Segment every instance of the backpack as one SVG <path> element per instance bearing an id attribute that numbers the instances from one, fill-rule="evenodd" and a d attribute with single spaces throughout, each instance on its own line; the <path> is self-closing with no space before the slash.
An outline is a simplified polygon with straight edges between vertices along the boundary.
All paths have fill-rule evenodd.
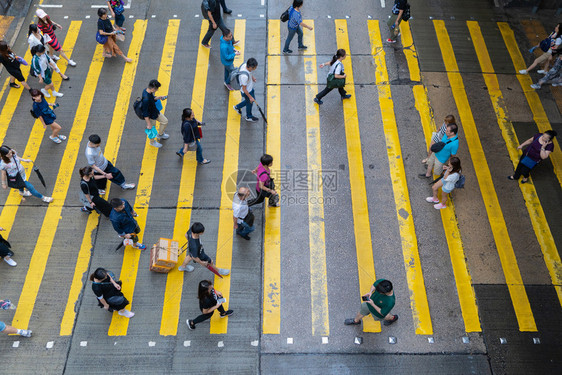
<path id="1" fill-rule="evenodd" d="M 241 89 L 241 85 L 239 79 L 241 75 L 247 76 L 249 80 L 250 78 L 250 74 L 246 71 L 242 71 L 240 70 L 241 66 L 240 67 L 234 68 L 232 72 L 230 73 L 229 80 L 231 84 L 231 85 L 235 90 L 239 90 Z"/>
<path id="2" fill-rule="evenodd" d="M 461 174 L 458 180 L 456 181 L 455 185 L 455 189 L 457 189 L 464 188 L 465 182 L 465 176 Z"/>
<path id="3" fill-rule="evenodd" d="M 133 104 L 134 111 L 138 118 L 142 120 L 144 120 L 145 119 L 143 115 L 142 104 L 142 99 L 139 97 L 137 97 L 137 98 Z"/>
<path id="4" fill-rule="evenodd" d="M 407 2 L 406 7 L 406 8 L 403 12 L 402 16 L 402 20 L 407 22 L 411 17 L 410 10 L 410 6 Z"/>
<path id="5" fill-rule="evenodd" d="M 280 17 L 280 20 L 283 22 L 287 22 L 289 20 L 290 16 L 290 11 L 291 7 L 289 7 L 285 12 L 284 11 Z"/>
<path id="6" fill-rule="evenodd" d="M 551 47 L 552 43 L 552 39 L 550 36 L 541 41 L 539 45 L 541 50 L 544 52 L 548 52 L 548 51 Z"/>

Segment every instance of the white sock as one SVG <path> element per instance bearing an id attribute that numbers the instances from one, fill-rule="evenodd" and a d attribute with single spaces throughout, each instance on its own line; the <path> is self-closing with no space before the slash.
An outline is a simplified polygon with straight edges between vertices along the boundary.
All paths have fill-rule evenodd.
<path id="1" fill-rule="evenodd" d="M 20 329 L 17 329 L 17 334 L 22 335 L 24 330 Z"/>

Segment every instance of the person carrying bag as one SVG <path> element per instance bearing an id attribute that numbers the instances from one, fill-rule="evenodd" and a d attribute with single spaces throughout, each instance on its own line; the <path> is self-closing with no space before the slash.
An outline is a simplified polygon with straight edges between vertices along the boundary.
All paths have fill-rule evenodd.
<path id="1" fill-rule="evenodd" d="M 113 273 L 102 268 L 97 268 L 95 272 L 90 275 L 90 279 L 92 282 L 92 289 L 98 300 L 98 306 L 110 312 L 117 311 L 119 315 L 129 318 L 133 317 L 136 314 L 124 308 L 130 303 L 124 296 L 121 290 L 121 281 L 115 281 L 115 277 Z"/>
<path id="2" fill-rule="evenodd" d="M 330 69 L 327 78 L 327 86 L 319 93 L 318 93 L 313 101 L 319 105 L 323 104 L 322 98 L 335 88 L 337 88 L 340 94 L 342 100 L 348 99 L 352 96 L 346 92 L 344 88 L 346 75 L 344 71 L 344 67 L 342 63 L 346 56 L 346 51 L 343 49 L 338 49 L 330 62 L 320 64 L 320 68 L 323 68 L 325 66 L 330 65 Z"/>

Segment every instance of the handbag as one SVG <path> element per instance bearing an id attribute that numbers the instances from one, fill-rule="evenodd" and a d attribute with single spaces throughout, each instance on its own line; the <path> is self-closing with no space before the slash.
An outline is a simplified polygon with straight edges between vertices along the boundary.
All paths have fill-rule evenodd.
<path id="1" fill-rule="evenodd" d="M 327 87 L 331 89 L 338 88 L 343 88 L 345 85 L 345 78 L 336 78 L 334 73 L 331 73 L 327 76 Z M 334 72 L 336 68 L 334 66 Z M 341 62 L 338 63 L 341 64 Z"/>
<path id="2" fill-rule="evenodd" d="M 119 5 L 113 8 L 115 15 L 121 15 L 124 11 L 124 6 L 122 1 L 119 1 Z"/>
<path id="3" fill-rule="evenodd" d="M 16 165 L 18 171 L 17 171 L 16 175 L 13 176 L 7 175 L 7 184 L 10 188 L 21 189 L 25 188 L 26 186 L 25 182 L 22 177 L 20 171 L 19 173 L 19 168 L 16 156 L 14 156 L 14 161 Z"/>
<path id="4" fill-rule="evenodd" d="M 290 16 L 290 11 L 291 7 L 289 7 L 288 9 L 281 14 L 280 19 L 283 22 L 287 22 L 289 20 Z"/>
<path id="5" fill-rule="evenodd" d="M 538 162 L 532 159 L 527 155 L 525 155 L 521 160 L 520 162 L 524 165 L 530 169 L 533 169 L 538 163 Z"/>
<path id="6" fill-rule="evenodd" d="M 105 35 L 101 35 L 98 30 L 96 33 L 96 42 L 103 45 L 106 43 L 107 43 L 108 38 L 109 37 Z"/>
<path id="7" fill-rule="evenodd" d="M 108 298 L 107 301 L 108 304 L 114 306 L 119 306 L 124 304 L 126 300 L 124 296 L 122 295 L 116 295 Z"/>
<path id="8" fill-rule="evenodd" d="M 148 138 L 151 139 L 152 139 L 156 138 L 158 134 L 156 129 L 155 126 L 153 126 L 149 129 L 145 129 L 145 133 L 146 133 Z"/>
<path id="9" fill-rule="evenodd" d="M 249 227 L 253 226 L 255 217 L 254 216 L 253 212 L 249 209 L 248 214 L 243 219 L 243 220 Z"/>
<path id="10" fill-rule="evenodd" d="M 192 134 L 194 142 L 188 143 L 188 151 L 195 151 L 197 147 L 196 138 L 194 133 L 193 128 L 190 123 L 190 127 Z"/>

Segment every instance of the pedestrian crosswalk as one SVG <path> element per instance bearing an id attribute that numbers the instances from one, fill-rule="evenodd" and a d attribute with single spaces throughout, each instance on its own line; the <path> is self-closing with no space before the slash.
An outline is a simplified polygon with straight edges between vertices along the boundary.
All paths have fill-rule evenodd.
<path id="1" fill-rule="evenodd" d="M 346 155 L 349 200 L 343 203 L 350 212 L 347 247 L 336 251 L 346 253 L 346 262 L 356 262 L 356 287 L 347 293 L 357 295 L 357 306 L 348 306 L 352 314 L 377 276 L 404 275 L 401 319 L 410 321 L 413 335 L 433 335 L 441 323 L 431 315 L 438 302 L 433 302 L 421 242 L 424 230 L 418 215 L 429 216 L 429 212 L 417 212 L 411 201 L 426 198 L 411 194 L 415 176 L 408 176 L 408 163 L 420 163 L 408 157 L 410 144 L 406 144 L 399 116 L 404 107 L 396 107 L 396 90 L 389 77 L 391 52 L 404 58 L 410 82 L 407 95 L 416 105 L 411 110 L 421 147 L 427 147 L 436 126 L 425 77 L 419 66 L 415 22 L 400 24 L 403 49 L 398 51 L 384 44 L 385 24 L 372 19 L 351 23 L 348 19 L 304 20 L 314 30 L 305 32 L 304 42 L 309 48 L 291 62 L 291 68 L 302 72 L 302 85 L 296 85 L 305 103 L 284 95 L 283 86 L 293 84 L 280 51 L 283 32 L 280 20 L 267 21 L 267 60 L 259 59 L 265 80 L 264 96 L 267 106 L 265 151 L 273 156 L 275 168 L 284 169 L 293 156 L 285 152 L 282 134 L 293 131 L 282 115 L 293 105 L 302 105 L 303 140 L 301 152 L 306 163 L 297 167 L 316 173 L 306 181 L 307 205 L 300 218 L 287 218 L 286 207 L 263 207 L 263 263 L 256 258 L 253 272 L 262 272 L 263 290 L 259 297 L 262 305 L 261 333 L 281 336 L 291 321 L 284 321 L 288 309 L 296 304 L 283 289 L 284 281 L 292 276 L 284 251 L 284 242 L 292 235 L 282 230 L 288 220 L 302 224 L 309 236 L 300 239 L 306 266 L 308 301 L 310 316 L 298 317 L 309 322 L 309 335 L 326 337 L 344 320 L 330 312 L 337 301 L 329 298 L 335 277 L 329 269 L 334 249 L 329 236 L 334 231 L 325 206 L 324 165 L 333 148 Z M 128 133 L 142 128 L 129 112 L 134 95 L 133 86 L 146 84 L 156 73 L 164 96 L 187 73 L 192 81 L 191 96 L 186 95 L 184 107 L 192 108 L 198 120 L 209 117 L 206 103 L 220 101 L 225 118 L 224 141 L 210 143 L 223 157 L 209 165 L 221 190 L 216 209 L 211 211 L 217 225 L 216 253 L 209 252 L 219 268 L 233 268 L 238 251 L 232 227 L 232 182 L 242 178 L 237 171 L 254 160 L 240 144 L 245 123 L 232 107 L 242 99 L 238 91 L 217 95 L 212 86 L 222 85 L 221 75 L 209 74 L 210 59 L 218 59 L 218 51 L 200 46 L 186 60 L 178 54 L 185 20 L 170 19 L 162 36 L 148 32 L 151 20 L 136 20 L 132 29 L 127 55 L 135 60 L 130 64 L 110 66 L 123 72 L 116 93 L 101 92 L 109 62 L 103 60 L 101 46 L 90 42 L 93 59 L 79 62 L 88 66 L 74 117 L 60 120 L 69 140 L 58 146 L 64 148 L 52 190 L 53 202 L 35 219 L 40 227 L 28 264 L 20 262 L 16 270 L 26 274 L 18 288 L 21 294 L 8 296 L 18 303 L 12 325 L 24 329 L 42 324 L 33 317 L 39 295 L 54 293 L 42 286 L 45 281 L 63 216 L 78 216 L 82 213 L 65 209 L 77 205 L 73 183 L 91 123 L 97 115 L 96 95 L 114 95 L 114 103 L 103 151 L 109 161 L 137 160 L 139 176 L 124 171 L 128 181 L 138 183 L 133 202 L 140 228 L 160 227 L 182 244 L 190 223 L 197 220 L 195 184 L 202 179 L 193 152 L 184 157 L 173 181 L 159 181 L 158 159 L 167 154 L 175 154 L 177 141 L 157 150 L 146 141 L 122 152 L 122 145 L 129 140 Z M 540 331 L 525 287 L 527 278 L 517 260 L 523 246 L 509 224 L 518 218 L 505 216 L 494 181 L 499 178 L 486 150 L 470 98 L 445 21 L 431 21 L 456 109 L 467 148 L 462 167 L 473 169 L 477 180 L 471 181 L 485 210 L 480 218 L 488 223 L 493 242 L 487 252 L 497 254 L 520 331 Z M 454 284 L 446 306 L 463 317 L 454 321 L 464 333 L 483 331 L 468 252 L 462 237 L 475 235 L 458 220 L 455 204 L 464 197 L 459 192 L 440 213 L 444 236 L 439 240 L 448 246 Z M 71 336 L 77 320 L 77 301 L 92 297 L 85 276 L 91 269 L 91 240 L 101 218 L 94 212 L 85 220 L 74 220 L 80 228 L 75 253 L 65 269 L 57 295 L 64 307 L 50 318 L 59 321 L 59 336 Z M 383 133 L 385 148 L 377 153 L 389 163 L 379 172 L 391 181 L 384 201 L 393 208 L 385 219 L 397 227 L 398 241 L 391 245 L 403 260 L 404 273 L 380 267 L 379 258 L 386 256 L 373 245 L 382 234 L 372 224 L 374 196 L 370 196 L 367 155 L 370 131 Z M 324 128 L 329 119 L 313 100 L 324 82 L 324 72 L 317 68 L 325 52 L 317 47 L 317 41 L 330 39 L 334 47 L 345 49 L 346 90 L 352 97 L 342 101 L 342 123 L 344 138 L 336 144 Z M 468 20 L 464 26 L 470 38 L 510 164 L 515 166 L 519 160 L 518 140 L 506 101 L 479 23 Z M 553 233 L 553 223 L 547 221 L 548 197 L 541 196 L 533 183 L 520 184 L 522 208 L 519 212 L 530 220 L 542 258 L 536 267 L 545 267 L 562 306 L 562 264 Z M 163 336 L 174 336 L 185 330 L 182 311 L 185 306 L 196 304 L 196 300 L 185 300 L 184 279 L 188 277 L 176 269 L 158 279 L 164 289 L 163 295 L 154 297 L 160 306 L 156 331 Z M 143 311 L 136 301 L 134 292 L 146 284 L 147 254 L 126 246 L 119 273 L 125 295 L 134 310 Z M 21 128 L 14 118 L 28 111 L 24 90 L 7 89 L 7 79 L 1 92 L 0 143 L 15 129 Z M 25 234 L 11 230 L 21 224 L 21 195 L 11 189 L 2 205 L 0 223 L 14 244 Z M 552 127 L 538 94 L 529 88 L 530 76 L 516 74 L 524 97 L 540 132 Z M 156 193 L 164 182 L 178 196 L 165 220 L 152 223 L 151 211 Z M 50 157 L 42 146 L 45 136 L 40 121 L 34 121 L 21 157 L 36 160 Z M 509 24 L 498 21 L 498 35 L 503 41 L 513 64 L 513 74 L 526 65 Z M 363 100 L 359 100 L 362 82 L 371 82 L 375 93 L 369 105 L 376 109 L 382 128 L 360 122 Z M 233 38 L 240 41 L 235 66 L 242 64 L 249 56 L 251 35 L 244 19 L 235 19 Z M 81 21 L 70 21 L 62 44 L 70 59 L 86 30 Z M 138 323 L 114 313 L 108 326 L 96 327 L 111 336 L 127 336 L 131 327 Z M 230 307 L 236 304 L 236 268 L 229 277 L 214 280 L 216 289 L 221 291 Z M 210 334 L 227 334 L 231 319 L 214 316 L 210 322 Z M 562 185 L 562 155 L 556 141 L 551 174 Z M 357 44 L 349 35 L 360 35 L 369 42 L 368 65 L 355 50 Z M 381 323 L 368 317 L 363 320 L 363 332 L 381 332 Z M 153 59 L 151 73 L 138 69 L 144 56 Z M 146 49 L 157 38 L 163 39 L 158 51 Z M 62 84 L 60 76 L 52 77 L 57 91 Z M 200 22 L 200 38 L 204 35 L 208 24 Z M 58 61 L 62 74 L 66 71 L 66 61 Z M 140 241 L 153 241 L 141 232 Z M 279 194 L 290 194 L 281 184 Z M 110 227 L 103 236 L 115 236 Z M 26 78 L 30 68 L 21 67 Z M 119 265 L 112 264 L 106 267 L 118 270 Z M 318 28 L 330 33 L 319 35 Z"/>

